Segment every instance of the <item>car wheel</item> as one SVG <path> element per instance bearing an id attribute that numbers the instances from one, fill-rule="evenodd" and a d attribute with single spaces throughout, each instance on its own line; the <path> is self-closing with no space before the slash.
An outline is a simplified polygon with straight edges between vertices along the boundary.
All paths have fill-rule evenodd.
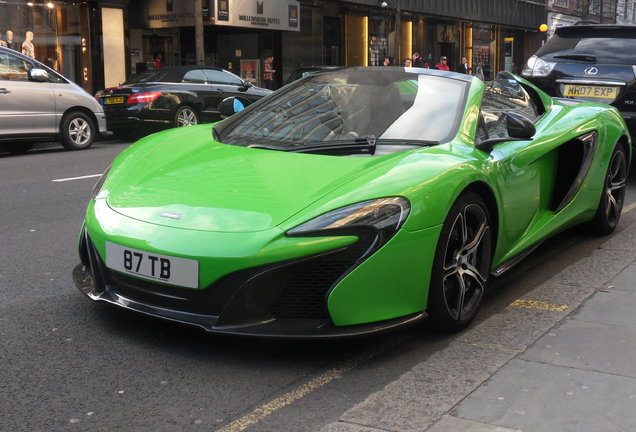
<path id="1" fill-rule="evenodd" d="M 480 306 L 488 278 L 492 256 L 492 246 L 490 216 L 484 200 L 476 193 L 466 193 L 459 197 L 452 207 L 444 223 L 437 246 L 432 270 L 429 297 L 428 314 L 435 328 L 444 332 L 458 331 L 466 327 L 475 316 Z"/>
<path id="2" fill-rule="evenodd" d="M 177 111 L 175 115 L 174 122 L 174 127 L 181 127 L 195 125 L 199 123 L 198 116 L 196 112 L 192 107 L 188 106 L 181 106 Z"/>
<path id="3" fill-rule="evenodd" d="M 96 132 L 95 126 L 89 116 L 83 113 L 75 111 L 66 114 L 62 120 L 61 129 L 61 142 L 64 147 L 69 150 L 79 150 L 89 148 L 95 140 Z"/>
<path id="4" fill-rule="evenodd" d="M 592 223 L 593 230 L 600 234 L 605 235 L 611 233 L 616 227 L 620 218 L 623 206 L 626 189 L 627 173 L 627 159 L 625 151 L 622 145 L 617 145 L 612 154 L 605 178 L 604 185 L 599 205 Z"/>

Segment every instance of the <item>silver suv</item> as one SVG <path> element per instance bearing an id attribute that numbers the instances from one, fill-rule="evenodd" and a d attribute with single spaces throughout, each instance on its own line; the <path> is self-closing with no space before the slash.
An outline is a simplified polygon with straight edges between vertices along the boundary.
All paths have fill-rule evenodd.
<path id="1" fill-rule="evenodd" d="M 106 119 L 101 105 L 87 92 L 79 86 L 36 60 L 8 48 L 0 47 L 0 143 L 11 152 L 27 151 L 35 140 L 58 139 L 65 148 L 71 150 L 85 149 L 91 146 L 99 134 L 106 134 Z"/>

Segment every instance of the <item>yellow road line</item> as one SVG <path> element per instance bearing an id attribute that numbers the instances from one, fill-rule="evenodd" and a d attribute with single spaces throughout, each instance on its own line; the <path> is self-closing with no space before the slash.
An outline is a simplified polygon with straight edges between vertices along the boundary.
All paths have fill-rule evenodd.
<path id="1" fill-rule="evenodd" d="M 353 369 L 360 364 L 368 360 L 383 351 L 403 341 L 406 337 L 401 337 L 388 344 L 365 351 L 353 357 L 339 366 L 331 369 L 297 388 L 255 409 L 250 413 L 230 423 L 221 429 L 216 432 L 240 432 L 277 411 L 291 404 L 310 393 L 324 386 L 348 371 Z"/>
<path id="2" fill-rule="evenodd" d="M 559 305 L 540 301 L 524 299 L 519 299 L 510 304 L 511 306 L 525 308 L 541 310 L 552 311 L 559 311 L 561 312 L 570 309 L 570 305 Z"/>
<path id="3" fill-rule="evenodd" d="M 636 208 L 636 202 L 635 202 L 623 208 L 622 212 L 623 214 L 627 213 L 635 208 Z"/>

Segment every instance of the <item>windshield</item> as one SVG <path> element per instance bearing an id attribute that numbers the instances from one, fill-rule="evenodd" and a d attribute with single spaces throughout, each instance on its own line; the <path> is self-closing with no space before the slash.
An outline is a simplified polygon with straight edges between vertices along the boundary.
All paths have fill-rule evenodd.
<path id="1" fill-rule="evenodd" d="M 216 136 L 223 142 L 243 146 L 263 146 L 286 150 L 300 146 L 315 146 L 320 143 L 336 145 L 340 142 L 345 145 L 373 138 L 379 144 L 386 142 L 436 143 L 450 141 L 456 134 L 464 108 L 469 80 L 457 79 L 415 69 L 366 67 L 346 69 L 312 74 L 282 89 L 215 127 Z"/>
<path id="2" fill-rule="evenodd" d="M 633 65 L 636 57 L 636 30 L 618 29 L 602 29 L 581 27 L 559 32 L 547 41 L 545 45 L 538 50 L 536 55 L 545 59 L 553 61 L 563 58 L 575 61 L 580 56 L 580 61 L 612 64 Z"/>

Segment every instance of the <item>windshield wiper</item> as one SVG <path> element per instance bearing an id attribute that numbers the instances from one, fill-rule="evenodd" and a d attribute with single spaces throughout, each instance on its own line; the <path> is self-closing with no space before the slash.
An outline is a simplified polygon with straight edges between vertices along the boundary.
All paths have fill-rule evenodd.
<path id="1" fill-rule="evenodd" d="M 335 152 L 337 153 L 343 151 L 349 153 L 357 151 L 364 153 L 375 154 L 376 146 L 376 137 L 372 136 L 367 136 L 357 137 L 353 139 L 324 141 L 313 141 L 305 142 L 301 147 L 290 149 L 288 151 L 297 153 L 326 152 Z"/>
<path id="2" fill-rule="evenodd" d="M 423 146 L 439 145 L 438 141 L 431 141 L 407 139 L 388 139 L 376 138 L 372 136 L 364 136 L 353 139 L 324 141 L 311 141 L 307 142 L 301 147 L 287 150 L 291 152 L 304 153 L 320 152 L 336 153 L 342 152 L 351 153 L 357 151 L 364 153 L 369 153 L 373 155 L 378 145 L 400 145 Z"/>

